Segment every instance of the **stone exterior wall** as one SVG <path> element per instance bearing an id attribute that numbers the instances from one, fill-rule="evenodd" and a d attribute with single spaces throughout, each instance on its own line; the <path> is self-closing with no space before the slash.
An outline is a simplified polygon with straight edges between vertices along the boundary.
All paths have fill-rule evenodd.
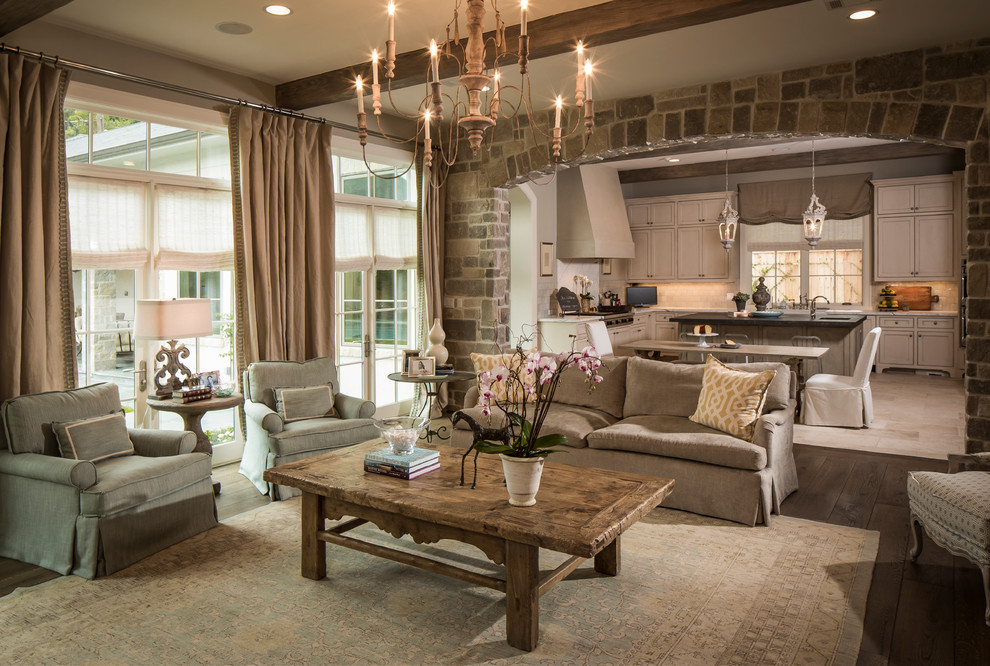
<path id="1" fill-rule="evenodd" d="M 891 139 L 908 139 L 966 148 L 967 240 L 969 291 L 967 363 L 967 451 L 990 450 L 990 147 L 987 122 L 990 81 L 990 38 L 849 61 L 774 72 L 729 81 L 709 82 L 627 99 L 596 101 L 594 133 L 585 148 L 579 109 L 568 109 L 565 127 L 579 130 L 563 142 L 563 162 L 579 164 L 681 144 L 728 138 L 798 136 L 862 136 Z M 491 350 L 495 343 L 504 343 L 502 327 L 508 320 L 508 210 L 504 187 L 550 171 L 546 141 L 537 144 L 525 123 L 515 129 L 504 120 L 497 126 L 490 149 L 474 155 L 463 142 L 447 183 L 446 265 L 444 321 L 449 345 L 458 367 L 469 368 L 468 352 Z M 547 112 L 540 120 L 546 127 L 553 123 Z"/>

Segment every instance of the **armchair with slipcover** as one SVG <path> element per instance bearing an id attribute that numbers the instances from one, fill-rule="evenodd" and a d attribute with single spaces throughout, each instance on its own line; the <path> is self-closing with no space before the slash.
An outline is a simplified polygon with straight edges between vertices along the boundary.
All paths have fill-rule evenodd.
<path id="1" fill-rule="evenodd" d="M 250 364 L 243 375 L 244 408 L 247 428 L 245 447 L 239 472 L 246 477 L 264 494 L 269 494 L 273 501 L 301 494 L 298 489 L 268 483 L 263 477 L 264 470 L 278 465 L 315 456 L 331 450 L 364 442 L 380 436 L 371 419 L 375 411 L 375 403 L 340 393 L 335 366 L 331 358 L 321 357 L 302 362 L 288 361 L 263 361 Z M 290 395 L 295 400 L 290 406 Z"/>
<path id="2" fill-rule="evenodd" d="M 125 427 L 117 385 L 105 383 L 76 389 L 18 396 L 3 402 L 0 411 L 0 556 L 30 563 L 64 574 L 72 573 L 88 579 L 113 573 L 154 553 L 217 525 L 209 454 L 193 452 L 197 440 L 192 432 L 129 429 Z"/>

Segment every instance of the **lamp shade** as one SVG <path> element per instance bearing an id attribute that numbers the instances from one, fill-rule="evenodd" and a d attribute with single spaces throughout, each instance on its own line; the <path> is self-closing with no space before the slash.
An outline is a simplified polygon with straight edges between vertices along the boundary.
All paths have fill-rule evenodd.
<path id="1" fill-rule="evenodd" d="M 213 331 L 211 303 L 210 299 L 174 299 L 170 300 L 136 300 L 135 335 L 138 339 L 167 340 L 174 340 L 212 335 Z"/>

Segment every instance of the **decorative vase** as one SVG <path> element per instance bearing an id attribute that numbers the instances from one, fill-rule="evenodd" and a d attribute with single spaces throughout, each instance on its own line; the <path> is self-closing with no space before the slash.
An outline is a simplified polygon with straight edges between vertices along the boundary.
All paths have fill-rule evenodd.
<path id="1" fill-rule="evenodd" d="M 766 278 L 760 276 L 758 279 L 758 285 L 754 291 L 752 299 L 758 311 L 765 311 L 772 297 L 764 283 Z"/>
<path id="2" fill-rule="evenodd" d="M 741 312 L 745 310 L 747 301 L 746 300 L 736 299 L 734 301 L 737 312 Z"/>
<path id="3" fill-rule="evenodd" d="M 436 365 L 446 364 L 449 354 L 448 350 L 443 345 L 446 336 L 444 331 L 441 326 L 441 322 L 439 318 L 435 318 L 432 326 L 428 334 L 430 345 L 424 352 L 424 356 L 435 358 Z"/>
<path id="4" fill-rule="evenodd" d="M 538 492 L 544 463 L 544 457 L 519 458 L 499 454 L 502 461 L 504 475 L 509 496 L 509 504 L 515 506 L 533 506 L 536 502 L 535 497 Z"/>

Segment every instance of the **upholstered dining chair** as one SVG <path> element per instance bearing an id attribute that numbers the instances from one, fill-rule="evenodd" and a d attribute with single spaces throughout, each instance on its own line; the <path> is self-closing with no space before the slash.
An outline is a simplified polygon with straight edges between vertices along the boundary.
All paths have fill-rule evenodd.
<path id="1" fill-rule="evenodd" d="M 244 406 L 247 434 L 239 471 L 252 482 L 259 491 L 275 500 L 286 499 L 301 493 L 298 489 L 270 484 L 263 477 L 264 471 L 270 467 L 315 456 L 331 450 L 356 444 L 376 438 L 380 434 L 371 421 L 376 409 L 373 402 L 340 393 L 336 370 L 332 358 L 320 357 L 303 362 L 287 361 L 263 361 L 250 364 L 243 375 Z"/>
<path id="2" fill-rule="evenodd" d="M 600 356 L 613 355 L 614 351 L 608 331 L 603 321 L 593 321 L 587 323 L 586 327 L 590 343 L 596 350 Z"/>
<path id="3" fill-rule="evenodd" d="M 954 554 L 969 559 L 981 569 L 986 605 L 985 622 L 990 627 L 990 452 L 964 455 L 949 455 L 950 473 L 924 472 L 909 472 L 907 484 L 912 530 L 912 545 L 908 557 L 914 563 L 923 550 L 923 529 L 932 541 Z"/>
<path id="4" fill-rule="evenodd" d="M 878 327 L 868 332 L 863 342 L 852 376 L 847 376 L 819 373 L 807 379 L 802 394 L 801 409 L 802 423 L 809 425 L 853 427 L 869 427 L 873 418 L 873 408 L 870 378 L 880 336 L 882 330 Z"/>

